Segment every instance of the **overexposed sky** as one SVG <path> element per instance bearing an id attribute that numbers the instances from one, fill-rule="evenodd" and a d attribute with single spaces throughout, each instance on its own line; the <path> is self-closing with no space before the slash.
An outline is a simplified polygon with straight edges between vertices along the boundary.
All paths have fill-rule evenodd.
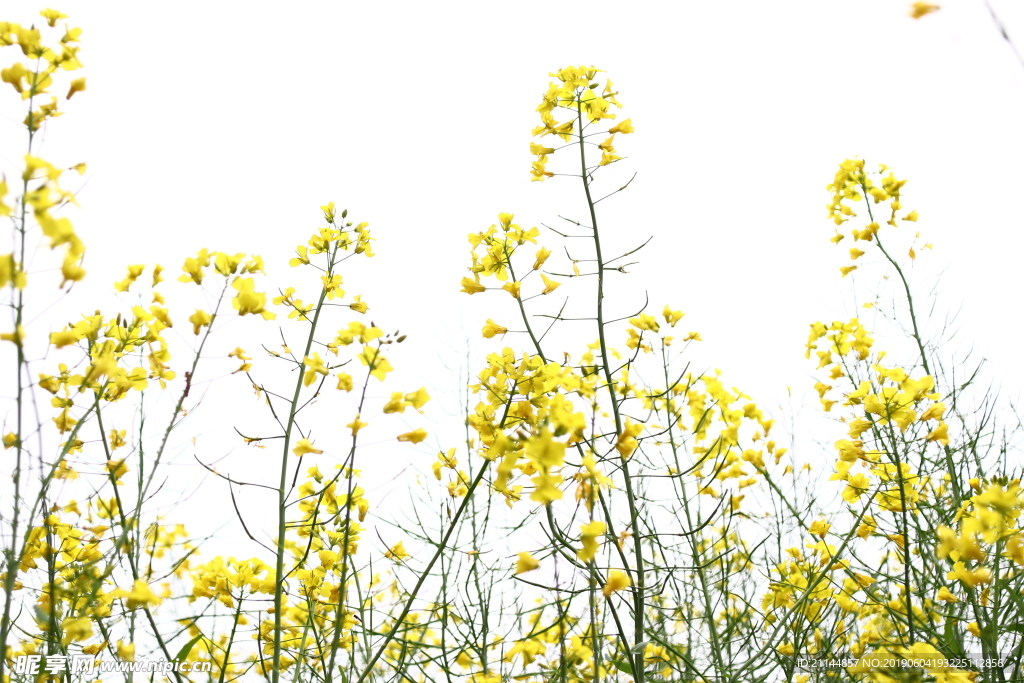
<path id="1" fill-rule="evenodd" d="M 410 334 L 400 358 L 403 388 L 429 387 L 437 400 L 427 418 L 459 425 L 440 408 L 455 410 L 459 358 L 506 345 L 526 349 L 526 337 L 484 342 L 478 331 L 488 316 L 513 328 L 516 311 L 504 292 L 470 298 L 457 291 L 469 261 L 466 235 L 495 223 L 498 211 L 514 212 L 521 226 L 552 224 L 579 209 L 578 180 L 530 183 L 528 146 L 549 72 L 570 64 L 592 64 L 608 72 L 638 132 L 618 140 L 620 161 L 602 182 L 611 190 L 637 172 L 630 190 L 600 206 L 607 252 L 618 253 L 654 236 L 628 277 L 612 283 L 608 317 L 632 315 L 647 292 L 655 312 L 667 303 L 688 313 L 681 326 L 703 333 L 694 364 L 722 368 L 729 381 L 768 405 L 783 400 L 789 385 L 801 402 L 815 383 L 802 353 L 809 323 L 855 315 L 854 277 L 860 304 L 877 285 L 883 270 L 867 267 L 845 281 L 837 275 L 849 244 L 831 245 L 825 188 L 840 160 L 855 156 L 893 167 L 906 184 L 904 205 L 921 213 L 917 227 L 936 248 L 919 257 L 912 278 L 923 294 L 938 284 L 940 313 L 959 310 L 960 341 L 991 361 L 991 374 L 1015 395 L 1024 377 L 1019 338 L 1020 255 L 1024 246 L 1024 220 L 1018 206 L 1024 179 L 1024 68 L 999 34 L 981 0 L 947 0 L 940 11 L 915 22 L 904 0 L 772 2 L 432 2 L 260 4 L 186 1 L 158 6 L 124 2 L 53 4 L 84 30 L 81 55 L 89 85 L 47 129 L 41 155 L 57 164 L 89 163 L 73 221 L 88 247 L 89 278 L 71 295 L 85 313 L 130 263 L 163 263 L 171 273 L 200 248 L 263 254 L 272 282 L 288 285 L 290 252 L 322 222 L 318 206 L 332 200 L 375 230 L 377 258 L 345 282 L 350 294 L 363 294 L 378 325 Z M 13 97 L 0 99 L 0 167 L 8 176 L 18 174 L 23 115 Z M 991 0 L 1011 36 L 1024 42 L 1024 3 Z M 47 4 L 10 0 L 0 18 L 29 24 Z"/>

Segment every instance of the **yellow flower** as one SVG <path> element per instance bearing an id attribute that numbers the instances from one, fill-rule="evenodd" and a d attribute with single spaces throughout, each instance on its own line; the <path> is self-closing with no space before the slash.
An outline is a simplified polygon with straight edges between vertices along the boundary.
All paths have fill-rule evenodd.
<path id="1" fill-rule="evenodd" d="M 810 526 L 808 530 L 810 534 L 816 535 L 823 539 L 828 532 L 831 525 L 827 522 L 823 520 L 815 520 Z"/>
<path id="2" fill-rule="evenodd" d="M 160 599 L 153 593 L 148 585 L 143 580 L 139 579 L 134 582 L 132 590 L 126 594 L 128 609 L 132 610 L 141 605 L 155 605 L 160 603 Z"/>
<path id="3" fill-rule="evenodd" d="M 68 16 L 54 9 L 46 9 L 41 11 L 38 13 L 46 19 L 48 26 L 55 27 L 58 20 Z"/>
<path id="4" fill-rule="evenodd" d="M 19 93 L 24 93 L 24 86 L 21 80 L 31 77 L 31 73 L 21 62 L 16 62 L 7 68 L 0 71 L 0 78 L 4 82 L 11 84 L 14 89 Z"/>
<path id="5" fill-rule="evenodd" d="M 132 284 L 140 277 L 144 269 L 144 265 L 140 264 L 128 265 L 128 272 L 126 277 L 124 280 L 114 283 L 114 289 L 118 292 L 127 292 Z"/>
<path id="6" fill-rule="evenodd" d="M 308 439 L 300 439 L 292 450 L 293 454 L 300 457 L 308 453 L 319 454 L 323 453 L 321 449 L 316 449 Z"/>
<path id="7" fill-rule="evenodd" d="M 130 470 L 123 459 L 119 460 L 108 460 L 106 464 L 106 469 L 115 481 L 120 484 L 120 478 Z"/>
<path id="8" fill-rule="evenodd" d="M 915 19 L 919 19 L 929 14 L 939 10 L 940 6 L 919 0 L 911 5 L 909 16 Z"/>
<path id="9" fill-rule="evenodd" d="M 418 410 L 422 408 L 423 405 L 430 400 L 430 396 L 424 387 L 422 387 L 416 391 L 405 395 L 405 401 L 406 401 Z"/>
<path id="10" fill-rule="evenodd" d="M 337 297 L 344 297 L 345 291 L 340 288 L 342 281 L 342 276 L 338 274 L 334 274 L 329 277 L 327 275 L 321 276 L 321 279 L 324 291 L 328 300 L 332 300 Z"/>
<path id="11" fill-rule="evenodd" d="M 612 593 L 628 588 L 631 584 L 630 576 L 618 569 L 614 569 L 609 574 L 602 591 L 606 598 L 610 597 Z"/>
<path id="12" fill-rule="evenodd" d="M 633 126 L 630 118 L 622 121 L 610 128 L 608 132 L 613 134 L 617 133 L 628 134 L 635 132 L 635 128 Z"/>
<path id="13" fill-rule="evenodd" d="M 991 582 L 992 578 L 991 570 L 986 567 L 978 567 L 974 569 L 967 569 L 964 561 L 958 561 L 954 563 L 954 570 L 947 573 L 947 579 L 952 580 L 959 580 L 969 586 L 974 587 L 978 585 Z"/>
<path id="14" fill-rule="evenodd" d="M 959 602 L 959 598 L 957 597 L 944 586 L 942 586 L 938 592 L 937 599 L 947 602 L 952 603 Z"/>
<path id="15" fill-rule="evenodd" d="M 194 334 L 198 335 L 201 327 L 209 326 L 212 321 L 212 315 L 209 313 L 196 308 L 195 313 L 189 317 L 188 321 L 193 324 Z"/>
<path id="16" fill-rule="evenodd" d="M 328 369 L 317 352 L 312 354 L 314 355 L 305 357 L 303 362 L 306 368 L 303 377 L 303 386 L 310 386 L 316 379 L 317 374 L 326 377 L 329 373 Z"/>
<path id="17" fill-rule="evenodd" d="M 1012 535 L 1007 541 L 1004 555 L 1018 564 L 1024 566 L 1024 540 L 1019 533 Z"/>
<path id="18" fill-rule="evenodd" d="M 180 277 L 178 281 L 185 282 L 193 282 L 196 284 L 201 284 L 204 277 L 203 268 L 209 265 L 210 261 L 210 254 L 206 248 L 200 250 L 195 258 L 187 258 L 182 268 L 185 274 Z"/>
<path id="19" fill-rule="evenodd" d="M 467 277 L 463 277 L 461 283 L 462 287 L 461 291 L 471 295 L 475 293 L 483 292 L 487 289 L 478 282 L 471 278 Z"/>
<path id="20" fill-rule="evenodd" d="M 364 345 L 363 352 L 358 355 L 359 360 L 366 366 L 371 369 L 370 375 L 381 381 L 384 381 L 386 374 L 394 369 L 388 360 L 380 353 L 379 349 L 375 349 L 368 345 Z"/>
<path id="21" fill-rule="evenodd" d="M 253 365 L 247 361 L 252 361 L 251 357 L 247 356 L 244 350 L 240 347 L 236 347 L 236 349 L 228 354 L 229 357 L 234 357 L 243 362 L 242 365 L 236 370 L 232 374 L 240 372 L 248 372 Z"/>
<path id="22" fill-rule="evenodd" d="M 936 441 L 943 445 L 948 445 L 950 440 L 948 436 L 948 427 L 946 422 L 940 422 L 940 424 L 926 436 L 926 441 Z"/>
<path id="23" fill-rule="evenodd" d="M 9 341 L 13 343 L 17 346 L 21 346 L 25 336 L 25 331 L 23 325 L 17 325 L 14 332 L 0 333 L 0 341 Z"/>
<path id="24" fill-rule="evenodd" d="M 117 646 L 117 651 L 118 657 L 121 661 L 130 662 L 135 661 L 135 645 L 131 643 L 126 643 L 123 641 L 119 640 Z"/>
<path id="25" fill-rule="evenodd" d="M 563 480 L 557 469 L 563 465 L 566 447 L 566 443 L 554 440 L 552 433 L 548 429 L 544 429 L 530 438 L 526 446 L 526 453 L 529 460 L 528 469 L 521 469 L 524 473 L 537 475 L 533 477 L 534 490 L 530 495 L 531 500 L 547 504 L 560 499 L 563 493 L 559 486 Z"/>
<path id="26" fill-rule="evenodd" d="M 937 420 L 941 421 L 945 410 L 945 404 L 938 402 L 931 406 L 920 415 L 919 419 L 920 421 L 933 420 Z"/>
<path id="27" fill-rule="evenodd" d="M 245 253 L 237 253 L 233 255 L 223 252 L 215 252 L 213 256 L 215 270 L 222 275 L 227 276 L 236 273 L 242 261 L 245 257 Z"/>
<path id="28" fill-rule="evenodd" d="M 515 298 L 520 298 L 521 282 L 510 282 L 502 286 L 502 289 L 508 292 Z"/>
<path id="29" fill-rule="evenodd" d="M 238 293 L 232 300 L 232 304 L 239 315 L 259 314 L 266 320 L 276 319 L 276 314 L 265 309 L 266 301 L 266 294 L 255 291 L 255 283 L 253 278 L 238 277 L 232 282 L 232 286 Z"/>
<path id="30" fill-rule="evenodd" d="M 871 422 L 863 418 L 857 418 L 851 422 L 848 433 L 851 438 L 856 439 L 862 435 L 864 431 L 867 431 L 871 426 Z"/>
<path id="31" fill-rule="evenodd" d="M 936 533 L 940 542 L 936 549 L 936 553 L 940 559 L 950 558 L 955 561 L 963 559 L 972 559 L 980 562 L 985 560 L 986 556 L 974 535 L 966 532 L 961 538 L 956 531 L 946 526 L 939 526 Z"/>
<path id="32" fill-rule="evenodd" d="M 369 424 L 360 420 L 360 416 L 358 413 L 350 424 L 345 425 L 351 430 L 352 437 L 358 435 L 358 431 Z"/>
<path id="33" fill-rule="evenodd" d="M 550 279 L 542 273 L 541 278 L 545 286 L 543 290 L 542 289 L 542 294 L 546 295 L 552 292 L 561 285 L 561 283 Z"/>
<path id="34" fill-rule="evenodd" d="M 639 445 L 636 437 L 642 433 L 644 428 L 642 423 L 634 423 L 627 417 L 623 432 L 618 435 L 615 447 L 623 459 L 628 458 Z"/>
<path id="35" fill-rule="evenodd" d="M 318 552 L 318 559 L 320 560 L 321 566 L 327 569 L 331 569 L 338 563 L 338 553 L 327 550 L 322 550 Z"/>
<path id="36" fill-rule="evenodd" d="M 386 414 L 397 413 L 395 412 L 403 413 L 407 405 L 401 392 L 394 392 L 390 400 L 383 407 L 382 412 Z"/>
<path id="37" fill-rule="evenodd" d="M 839 268 L 843 276 L 844 277 L 858 268 L 858 266 L 847 266 Z"/>
<path id="38" fill-rule="evenodd" d="M 427 438 L 428 434 L 426 430 L 422 428 L 420 428 L 413 431 L 402 434 L 397 437 L 398 441 L 403 442 L 419 443 L 423 441 Z"/>
<path id="39" fill-rule="evenodd" d="M 310 263 L 310 253 L 305 245 L 298 245 L 296 248 L 297 257 L 290 260 L 289 265 L 292 267 L 296 267 Z"/>
<path id="40" fill-rule="evenodd" d="M 396 561 L 400 561 L 410 556 L 406 550 L 402 541 L 400 541 L 389 549 L 385 554 L 386 558 Z"/>
<path id="41" fill-rule="evenodd" d="M 368 309 L 368 305 L 361 300 L 361 295 L 356 295 L 355 302 L 349 305 L 349 308 L 361 314 L 365 314 Z"/>
<path id="42" fill-rule="evenodd" d="M 600 520 L 595 520 L 587 524 L 581 526 L 581 535 L 582 549 L 577 552 L 578 558 L 584 562 L 588 562 L 593 560 L 599 547 L 599 543 L 598 538 L 606 532 L 606 524 Z"/>
<path id="43" fill-rule="evenodd" d="M 6 286 L 9 283 L 13 284 L 19 289 L 23 289 L 26 283 L 27 279 L 25 275 L 17 265 L 13 254 L 0 256 L 0 287 Z M 0 216 L 5 215 L 9 215 L 10 211 L 5 211 L 5 207 L 0 200 Z M 0 181 L 0 199 L 1 201 L 6 187 Z"/>
<path id="44" fill-rule="evenodd" d="M 667 305 L 665 305 L 662 315 L 667 323 L 673 328 L 681 319 L 685 314 L 681 311 L 674 311 Z"/>
<path id="45" fill-rule="evenodd" d="M 516 567 L 516 575 L 528 572 L 537 569 L 540 565 L 539 561 L 534 558 L 530 552 L 521 552 L 518 556 Z"/>
<path id="46" fill-rule="evenodd" d="M 536 254 L 535 261 L 533 265 L 533 270 L 539 270 L 544 264 L 549 257 L 551 253 L 549 249 L 541 247 Z"/>
<path id="47" fill-rule="evenodd" d="M 335 222 L 336 213 L 334 201 L 320 207 L 324 214 L 325 221 L 332 224 Z"/>
<path id="48" fill-rule="evenodd" d="M 646 314 L 640 314 L 639 316 L 629 319 L 629 323 L 634 327 L 641 330 L 656 332 L 660 329 L 659 324 L 653 316 Z"/>
<path id="49" fill-rule="evenodd" d="M 497 324 L 492 319 L 488 319 L 482 330 L 482 333 L 485 338 L 492 338 L 497 335 L 503 335 L 508 332 L 507 328 Z"/>
<path id="50" fill-rule="evenodd" d="M 62 641 L 65 646 L 73 642 L 79 642 L 87 640 L 92 636 L 93 632 L 91 619 L 87 617 L 68 617 L 63 620 L 61 624 L 62 636 Z"/>
<path id="51" fill-rule="evenodd" d="M 546 166 L 547 156 L 541 156 L 531 165 L 531 181 L 543 181 L 548 177 L 553 177 L 554 173 L 546 170 Z"/>
<path id="52" fill-rule="evenodd" d="M 843 491 L 842 496 L 847 502 L 852 503 L 856 502 L 870 487 L 870 480 L 864 473 L 859 473 L 847 479 L 847 486 Z"/>

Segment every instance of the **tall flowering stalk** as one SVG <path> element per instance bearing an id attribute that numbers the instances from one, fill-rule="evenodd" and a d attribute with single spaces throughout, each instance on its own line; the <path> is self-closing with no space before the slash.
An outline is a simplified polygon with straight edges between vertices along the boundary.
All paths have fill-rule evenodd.
<path id="1" fill-rule="evenodd" d="M 706 589 L 699 632 L 710 641 L 711 667 L 724 670 L 730 663 L 722 633 L 724 623 L 716 613 L 712 573 L 737 562 L 732 570 L 749 571 L 749 564 L 727 554 L 744 555 L 744 543 L 727 522 L 718 541 L 700 541 L 713 519 L 692 497 L 694 493 L 718 500 L 717 508 L 735 516 L 743 496 L 713 489 L 707 477 L 751 486 L 750 472 L 734 464 L 745 460 L 764 475 L 763 449 L 734 450 L 743 438 L 763 441 L 772 424 L 753 403 L 735 407 L 745 395 L 725 389 L 718 377 L 673 371 L 675 335 L 665 335 L 684 315 L 666 305 L 659 318 L 643 312 L 627 317 L 626 356 L 612 348 L 605 299 L 610 272 L 625 273 L 623 259 L 641 249 L 643 244 L 612 258 L 605 253 L 596 205 L 627 188 L 629 181 L 599 197 L 594 194 L 596 177 L 619 160 L 614 137 L 635 132 L 631 119 L 617 121 L 618 93 L 610 81 L 598 82 L 599 69 L 580 66 L 559 70 L 539 105 L 541 124 L 533 132 L 538 139 L 561 138 L 564 146 L 531 143 L 533 181 L 543 181 L 557 174 L 548 169 L 556 154 L 576 156 L 574 175 L 580 179 L 587 215 L 583 220 L 567 219 L 581 234 L 554 232 L 566 238 L 590 239 L 593 258 L 571 255 L 567 272 L 543 271 L 553 251 L 542 246 L 530 260 L 515 255 L 541 236 L 537 228 L 522 229 L 511 214 L 499 214 L 499 224 L 472 236 L 472 277 L 463 278 L 463 291 L 473 295 L 488 289 L 483 278 L 494 278 L 513 297 L 532 350 L 518 361 L 510 348 L 490 356 L 480 384 L 472 387 L 485 398 L 469 419 L 480 439 L 480 454 L 497 462 L 492 488 L 514 505 L 528 488 L 552 545 L 542 551 L 553 560 L 566 562 L 586 586 L 581 589 L 558 579 L 547 588 L 556 596 L 561 660 L 551 671 L 557 680 L 609 677 L 617 670 L 641 682 L 672 662 L 700 672 L 694 656 L 669 643 L 663 590 L 682 568 L 668 558 L 680 549 L 665 545 L 666 537 L 686 537 L 688 561 Z M 553 293 L 564 282 L 548 276 L 594 279 L 593 315 L 566 315 L 564 305 L 554 314 L 541 314 L 552 321 L 541 331 L 524 302 Z M 567 352 L 560 364 L 543 345 L 554 324 L 593 320 L 595 339 L 575 360 Z M 630 374 L 647 363 L 640 356 L 654 354 L 657 343 L 665 386 L 637 386 Z M 664 504 L 661 494 L 670 494 L 682 533 L 662 534 L 648 509 Z M 492 423 L 495 404 L 513 400 L 511 434 Z M 542 564 L 529 552 L 520 554 L 516 575 L 539 569 Z M 489 319 L 482 332 L 488 338 L 509 333 L 506 327 Z M 563 503 L 565 483 L 576 482 L 576 507 Z M 587 596 L 584 616 L 569 616 L 578 595 Z M 779 460 L 786 452 L 769 442 L 763 446 Z M 533 475 L 528 483 L 513 484 L 517 472 Z M 699 333 L 689 332 L 681 343 L 700 341 Z M 712 548 L 715 543 L 728 550 L 714 559 Z M 606 643 L 605 628 L 616 634 L 613 643 Z"/>
<path id="2" fill-rule="evenodd" d="M 82 66 L 77 57 L 79 29 L 68 28 L 54 48 L 44 45 L 41 30 L 6 22 L 0 24 L 0 47 L 17 46 L 30 62 L 17 61 L 0 71 L 3 81 L 19 93 L 26 106 L 25 124 L 27 139 L 24 171 L 20 179 L 20 193 L 13 205 L 6 203 L 9 188 L 6 177 L 0 181 L 0 216 L 9 216 L 13 224 L 14 252 L 0 256 L 0 284 L 4 289 L 13 320 L 11 330 L 5 330 L 0 339 L 14 345 L 15 411 L 13 430 L 4 436 L 4 449 L 14 449 L 10 517 L 4 548 L 4 602 L 0 628 L 0 678 L 4 677 L 12 626 L 12 610 L 18 579 L 16 568 L 30 545 L 33 531 L 24 529 L 24 518 L 33 519 L 47 498 L 48 478 L 45 474 L 42 487 L 32 495 L 27 475 L 32 455 L 25 440 L 29 433 L 27 412 L 32 382 L 26 349 L 24 324 L 26 309 L 25 289 L 28 284 L 28 274 L 25 269 L 26 252 L 31 246 L 32 228 L 37 225 L 53 249 L 63 251 L 63 285 L 81 279 L 84 273 L 79 264 L 84 250 L 68 219 L 53 215 L 59 207 L 73 200 L 73 195 L 60 187 L 59 181 L 63 171 L 33 154 L 37 133 L 48 120 L 61 114 L 56 95 L 45 103 L 39 103 L 54 85 L 53 76 L 60 71 L 74 71 Z M 53 28 L 64 15 L 48 10 L 43 15 L 49 28 Z M 75 79 L 65 98 L 85 89 L 85 79 Z"/>
<path id="3" fill-rule="evenodd" d="M 645 640 L 646 576 L 637 498 L 628 457 L 634 449 L 634 437 L 640 434 L 633 428 L 626 432 L 622 411 L 622 401 L 617 392 L 606 332 L 604 298 L 607 264 L 602 249 L 595 199 L 591 191 L 592 175 L 596 170 L 587 158 L 587 137 L 599 134 L 594 132 L 587 134 L 588 127 L 616 117 L 610 110 L 612 106 L 620 107 L 611 80 L 606 82 L 602 96 L 596 95 L 598 70 L 579 67 L 561 70 L 557 75 L 560 82 L 551 84 L 538 109 L 543 124 L 533 131 L 535 135 L 559 135 L 565 140 L 569 139 L 574 129 L 570 122 L 560 124 L 551 115 L 559 107 L 575 111 L 576 146 L 579 154 L 580 177 L 586 200 L 594 246 L 597 282 L 596 291 L 596 322 L 601 364 L 615 427 L 616 451 L 622 458 L 620 469 L 625 488 L 629 513 L 629 527 L 632 538 L 635 584 L 632 590 L 633 633 L 631 641 L 623 643 L 633 655 L 631 668 L 638 682 L 642 683 L 645 677 L 643 644 Z M 598 168 L 620 159 L 613 146 L 615 134 L 633 132 L 631 119 L 610 127 L 607 138 L 598 145 L 601 155 Z M 627 579 L 621 578 L 614 582 L 609 575 L 607 594 L 617 587 L 625 587 Z M 544 149 L 534 166 L 535 173 L 544 167 L 543 160 L 549 152 Z M 548 171 L 544 171 L 534 179 L 542 179 Z"/>

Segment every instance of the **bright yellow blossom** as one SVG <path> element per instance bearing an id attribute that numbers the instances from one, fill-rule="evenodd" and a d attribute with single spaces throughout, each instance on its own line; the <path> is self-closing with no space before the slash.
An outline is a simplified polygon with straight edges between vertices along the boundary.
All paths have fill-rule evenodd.
<path id="1" fill-rule="evenodd" d="M 599 547 L 599 538 L 605 534 L 607 528 L 605 523 L 599 520 L 595 520 L 581 526 L 581 536 L 582 548 L 576 552 L 579 559 L 585 562 L 589 562 L 593 560 Z"/>
<path id="2" fill-rule="evenodd" d="M 617 569 L 613 569 L 608 575 L 606 582 L 602 589 L 602 593 L 606 598 L 610 597 L 613 593 L 628 588 L 631 584 L 631 579 L 626 573 Z"/>
<path id="3" fill-rule="evenodd" d="M 492 320 L 488 319 L 482 331 L 483 336 L 486 338 L 492 338 L 498 335 L 503 335 L 508 332 L 508 329 L 496 323 Z"/>
<path id="4" fill-rule="evenodd" d="M 315 448 L 309 440 L 303 438 L 298 441 L 292 451 L 294 455 L 301 457 L 301 456 L 312 453 L 313 454 L 323 454 L 322 450 Z"/>
<path id="5" fill-rule="evenodd" d="M 920 0 L 916 0 L 911 6 L 909 15 L 915 19 L 919 19 L 931 13 L 936 12 L 940 9 L 940 6 Z"/>
<path id="6" fill-rule="evenodd" d="M 518 554 L 516 566 L 516 573 L 517 575 L 538 569 L 540 565 L 539 561 L 534 558 L 530 552 L 522 552 Z"/>
<path id="7" fill-rule="evenodd" d="M 428 434 L 426 430 L 422 428 L 420 428 L 410 432 L 404 433 L 398 436 L 397 440 L 401 442 L 419 443 L 423 441 L 427 438 Z"/>

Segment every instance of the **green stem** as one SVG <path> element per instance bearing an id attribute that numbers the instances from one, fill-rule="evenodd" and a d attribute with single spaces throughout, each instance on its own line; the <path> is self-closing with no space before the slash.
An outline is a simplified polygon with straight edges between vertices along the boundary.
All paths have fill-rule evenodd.
<path id="1" fill-rule="evenodd" d="M 20 524 L 21 498 L 21 481 L 24 447 L 22 441 L 24 433 L 24 403 L 25 393 L 24 376 L 27 364 L 21 339 L 18 335 L 23 318 L 24 306 L 24 293 L 12 280 L 11 288 L 15 298 L 15 323 L 14 332 L 18 341 L 16 345 L 16 432 L 17 436 L 15 465 L 12 478 L 14 483 L 10 549 L 5 548 L 5 593 L 3 613 L 0 619 L 0 680 L 6 680 L 5 670 L 7 659 L 7 645 L 11 630 L 10 615 L 20 559 L 18 551 L 18 529 Z M 18 259 L 11 274 L 15 279 L 24 267 L 26 245 L 28 178 L 24 173 L 23 178 L 19 217 L 15 227 L 18 237 Z M 28 101 L 28 154 L 31 154 L 34 136 L 33 106 L 34 86 Z"/>
<path id="2" fill-rule="evenodd" d="M 302 360 L 299 364 L 295 388 L 292 397 L 284 436 L 278 494 L 278 521 L 275 574 L 274 607 L 274 639 L 272 665 L 273 669 L 272 678 L 273 683 L 280 683 L 280 669 L 284 587 L 285 578 L 284 566 L 287 523 L 287 481 L 289 469 L 289 449 L 292 433 L 295 423 L 303 381 L 305 359 L 311 351 L 318 322 L 327 294 L 326 289 L 321 291 L 307 339 Z M 332 274 L 329 268 L 328 277 Z"/>
<path id="3" fill-rule="evenodd" d="M 593 232 L 598 272 L 597 301 L 597 321 L 602 362 L 615 422 L 617 435 L 624 431 L 607 349 L 603 307 L 604 275 L 605 271 L 595 205 L 591 194 L 583 132 L 582 100 L 578 97 L 576 103 L 581 170 L 581 174 Z M 621 469 L 623 475 L 630 514 L 630 523 L 633 539 L 637 579 L 633 589 L 634 607 L 634 646 L 644 640 L 645 625 L 644 594 L 646 589 L 642 542 L 638 517 L 639 512 L 628 462 L 624 459 Z M 643 651 L 633 654 L 633 670 L 636 683 L 645 683 L 644 656 Z"/>

